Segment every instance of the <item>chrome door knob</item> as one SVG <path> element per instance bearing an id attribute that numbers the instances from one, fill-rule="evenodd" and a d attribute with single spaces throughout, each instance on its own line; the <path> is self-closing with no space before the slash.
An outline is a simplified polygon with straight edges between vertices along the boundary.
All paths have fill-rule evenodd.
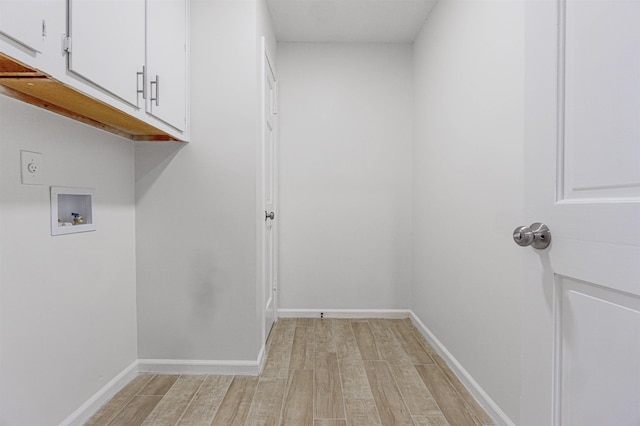
<path id="1" fill-rule="evenodd" d="M 523 226 L 519 226 L 514 230 L 513 234 L 513 238 L 516 243 L 521 246 L 528 246 L 532 244 L 534 240 L 534 235 L 530 228 Z"/>
<path id="2" fill-rule="evenodd" d="M 269 219 L 274 220 L 275 216 L 275 213 L 273 211 L 269 213 L 266 210 L 265 213 L 265 220 Z"/>
<path id="3" fill-rule="evenodd" d="M 516 228 L 513 233 L 513 238 L 516 243 L 517 244 L 524 247 L 530 245 L 536 249 L 544 249 L 549 246 L 551 239 L 551 234 L 549 229 L 545 224 L 539 223 L 534 223 L 528 227 L 522 226 Z"/>

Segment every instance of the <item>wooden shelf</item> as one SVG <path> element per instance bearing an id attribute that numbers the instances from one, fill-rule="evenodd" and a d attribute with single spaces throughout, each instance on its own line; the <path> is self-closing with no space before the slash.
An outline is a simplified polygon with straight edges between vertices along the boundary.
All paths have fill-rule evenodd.
<path id="1" fill-rule="evenodd" d="M 0 53 L 0 93 L 73 119 L 133 140 L 154 141 L 178 141 L 180 140 L 106 103 L 86 95 L 37 70 L 33 69 L 18 62 Z"/>

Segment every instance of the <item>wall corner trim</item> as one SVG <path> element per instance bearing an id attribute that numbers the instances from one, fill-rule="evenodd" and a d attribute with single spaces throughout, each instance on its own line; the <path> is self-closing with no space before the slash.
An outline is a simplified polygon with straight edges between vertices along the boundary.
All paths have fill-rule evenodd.
<path id="1" fill-rule="evenodd" d="M 99 410 L 99 408 L 114 396 L 132 380 L 138 375 L 138 359 L 124 369 L 83 404 L 68 417 L 60 423 L 60 426 L 78 426 L 82 425 Z"/>
<path id="2" fill-rule="evenodd" d="M 412 310 L 410 317 L 415 326 L 428 342 L 437 352 L 480 405 L 498 424 L 508 426 L 515 426 L 515 424 L 500 408 L 455 358 L 419 318 Z"/>

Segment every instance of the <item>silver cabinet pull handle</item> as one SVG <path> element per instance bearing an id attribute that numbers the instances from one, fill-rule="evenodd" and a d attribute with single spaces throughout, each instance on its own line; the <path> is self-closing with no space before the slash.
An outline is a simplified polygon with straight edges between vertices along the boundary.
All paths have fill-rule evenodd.
<path id="1" fill-rule="evenodd" d="M 275 213 L 273 211 L 269 213 L 266 210 L 265 213 L 265 222 L 268 219 L 274 220 L 275 216 Z"/>
<path id="2" fill-rule="evenodd" d="M 160 86 L 159 81 L 159 77 L 157 74 L 155 80 L 150 82 L 151 92 L 151 96 L 150 101 L 155 103 L 156 106 L 159 106 L 159 88 Z M 154 85 L 155 87 L 155 97 L 154 94 Z"/>
<path id="3" fill-rule="evenodd" d="M 138 83 L 137 85 L 137 92 L 138 94 L 142 94 L 143 99 L 147 100 L 147 95 L 146 74 L 146 68 L 144 65 L 141 72 L 136 72 L 138 80 L 139 83 L 139 77 L 142 77 L 142 89 L 140 89 Z"/>
<path id="4" fill-rule="evenodd" d="M 547 248 L 551 241 L 551 234 L 549 229 L 544 223 L 534 223 L 528 227 L 522 226 L 517 227 L 513 232 L 513 240 L 519 245 L 525 247 L 530 245 L 534 248 L 539 250 Z"/>

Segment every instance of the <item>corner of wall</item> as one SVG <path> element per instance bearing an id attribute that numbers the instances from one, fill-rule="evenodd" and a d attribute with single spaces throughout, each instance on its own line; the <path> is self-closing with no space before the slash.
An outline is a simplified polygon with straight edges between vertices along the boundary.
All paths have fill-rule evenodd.
<path id="1" fill-rule="evenodd" d="M 500 407 L 512 418 L 519 418 L 520 298 L 520 258 L 509 238 L 512 228 L 520 222 L 522 213 L 523 105 L 523 2 L 490 2 L 440 1 L 433 9 L 414 44 L 415 112 L 413 154 L 413 221 L 412 309 Z M 482 245 L 465 244 L 471 228 L 482 227 Z"/>

